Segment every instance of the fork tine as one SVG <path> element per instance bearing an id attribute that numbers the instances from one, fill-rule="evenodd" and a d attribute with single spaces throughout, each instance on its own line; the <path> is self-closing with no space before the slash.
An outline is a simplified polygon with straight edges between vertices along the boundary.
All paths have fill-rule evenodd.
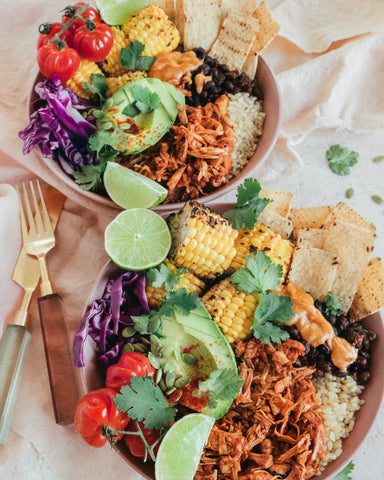
<path id="1" fill-rule="evenodd" d="M 27 214 L 29 225 L 29 233 L 31 233 L 36 236 L 36 230 L 32 212 L 27 191 L 24 183 L 21 185 L 23 186 L 24 196 L 24 201 L 26 206 Z"/>
<path id="2" fill-rule="evenodd" d="M 21 226 L 22 232 L 23 242 L 26 242 L 27 234 L 28 234 L 27 229 L 26 219 L 25 217 L 23 204 L 22 199 L 22 197 L 18 186 L 16 186 L 17 196 L 18 194 L 19 206 L 20 216 Z"/>
<path id="3" fill-rule="evenodd" d="M 35 213 L 35 222 L 36 228 L 38 233 L 44 233 L 44 227 L 40 211 L 37 200 L 35 191 L 34 186 L 32 181 L 30 181 L 30 187 L 32 195 L 34 205 Z M 38 184 L 38 181 L 36 181 L 36 184 Z"/>
<path id="4" fill-rule="evenodd" d="M 37 185 L 39 192 L 42 209 L 44 223 L 45 225 L 45 230 L 49 233 L 53 235 L 54 234 L 52 226 L 50 219 L 42 193 L 41 188 L 39 181 L 37 181 Z"/>

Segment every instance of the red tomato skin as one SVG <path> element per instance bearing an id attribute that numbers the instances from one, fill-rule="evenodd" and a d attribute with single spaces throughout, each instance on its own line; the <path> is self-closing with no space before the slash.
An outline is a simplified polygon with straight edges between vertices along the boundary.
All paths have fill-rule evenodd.
<path id="1" fill-rule="evenodd" d="M 124 430 L 130 420 L 127 414 L 119 411 L 113 401 L 116 395 L 117 391 L 107 388 L 103 388 L 96 391 L 91 392 L 82 397 L 79 402 L 75 413 L 74 422 L 75 428 L 85 441 L 90 445 L 94 447 L 99 448 L 106 444 L 107 439 L 103 432 L 103 427 L 107 425 L 113 429 L 120 430 Z M 119 438 L 123 437 L 120 433 Z"/>
<path id="2" fill-rule="evenodd" d="M 116 391 L 120 391 L 121 387 L 125 385 L 130 385 L 131 379 L 138 376 L 149 376 L 154 377 L 156 371 L 145 355 L 138 352 L 124 352 L 120 358 L 117 364 L 110 366 L 107 371 L 106 380 L 106 387 L 115 389 Z"/>
<path id="3" fill-rule="evenodd" d="M 77 50 L 81 57 L 93 62 L 103 62 L 111 49 L 114 43 L 113 33 L 110 27 L 106 24 L 98 23 L 93 31 L 87 29 L 86 25 L 82 25 L 75 30 L 73 40 L 73 47 Z"/>
<path id="4" fill-rule="evenodd" d="M 49 40 L 58 33 L 60 32 L 61 28 L 61 24 L 52 24 L 49 33 L 45 34 L 40 34 L 38 38 L 37 45 L 37 49 L 38 49 L 47 44 L 48 44 Z M 72 32 L 68 29 L 61 34 L 59 38 L 65 41 L 68 46 L 72 47 L 73 36 Z"/>
<path id="5" fill-rule="evenodd" d="M 82 18 L 87 18 L 93 22 L 98 23 L 102 21 L 99 12 L 91 6 L 84 10 L 84 11 L 81 15 Z M 80 19 L 78 19 L 68 28 L 73 32 L 79 27 L 84 25 L 84 22 Z M 64 14 L 62 18 L 63 23 L 67 23 L 73 17 L 69 15 L 68 16 Z M 74 12 L 77 12 L 78 9 L 75 7 L 84 6 L 86 2 L 77 2 L 74 7 Z"/>
<path id="6" fill-rule="evenodd" d="M 139 458 L 145 458 L 145 448 L 144 444 L 142 440 L 139 436 L 135 435 L 125 435 L 123 439 L 124 442 L 127 446 L 131 454 L 132 455 Z M 153 445 L 160 436 L 160 431 L 155 429 L 148 430 L 143 426 L 143 422 L 139 422 L 140 427 L 147 442 L 149 446 Z M 137 431 L 134 423 L 131 420 L 126 428 L 126 431 Z M 154 449 L 154 454 L 156 455 L 160 444 L 160 441 Z"/>
<path id="7" fill-rule="evenodd" d="M 61 50 L 59 50 L 54 42 L 42 46 L 37 53 L 37 60 L 41 73 L 49 80 L 55 72 L 63 85 L 71 78 L 78 68 L 80 64 L 80 57 L 77 51 L 66 46 Z"/>

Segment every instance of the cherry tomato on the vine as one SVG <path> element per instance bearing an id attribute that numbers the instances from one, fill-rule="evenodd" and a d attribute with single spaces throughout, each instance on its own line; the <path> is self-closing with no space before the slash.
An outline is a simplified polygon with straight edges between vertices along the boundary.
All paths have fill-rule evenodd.
<path id="1" fill-rule="evenodd" d="M 124 352 L 116 365 L 112 365 L 108 368 L 106 378 L 106 385 L 108 388 L 112 388 L 119 391 L 123 385 L 129 385 L 133 377 L 144 376 L 149 376 L 154 377 L 156 371 L 145 355 L 138 352 Z"/>
<path id="2" fill-rule="evenodd" d="M 143 442 L 141 438 L 137 435 L 125 435 L 123 439 L 129 450 L 132 455 L 136 457 L 143 458 L 145 457 L 145 447 Z M 150 430 L 144 427 L 143 422 L 139 422 L 140 428 L 149 446 L 153 445 L 160 437 L 160 431 L 155 429 Z M 137 431 L 135 424 L 131 420 L 125 430 L 134 432 Z M 160 442 L 158 442 L 154 448 L 154 454 L 156 455 Z"/>
<path id="3" fill-rule="evenodd" d="M 39 29 L 40 33 L 37 43 L 37 49 L 38 49 L 47 44 L 51 38 L 61 31 L 63 25 L 56 23 L 52 24 L 45 24 L 41 25 Z M 60 39 L 66 42 L 66 44 L 70 47 L 72 46 L 73 34 L 68 28 L 64 32 L 59 35 Z"/>
<path id="4" fill-rule="evenodd" d="M 120 412 L 114 403 L 114 399 L 116 394 L 115 390 L 107 388 L 103 388 L 96 391 L 90 392 L 81 398 L 77 406 L 74 421 L 75 428 L 85 441 L 90 445 L 98 448 L 103 446 L 107 442 L 106 426 L 113 430 L 124 430 L 130 420 L 126 413 Z M 122 438 L 123 434 L 116 434 L 118 438 Z"/>
<path id="5" fill-rule="evenodd" d="M 51 78 L 53 74 L 56 74 L 63 85 L 72 77 L 79 67 L 81 59 L 79 53 L 75 50 L 65 45 L 61 50 L 57 47 L 56 43 L 52 42 L 41 47 L 37 53 L 37 61 L 41 72 L 47 79 Z"/>
<path id="6" fill-rule="evenodd" d="M 85 9 L 81 14 L 82 18 L 91 20 L 93 22 L 101 22 L 101 17 L 98 11 L 94 7 L 90 6 Z M 74 14 L 78 12 L 79 7 L 86 5 L 84 2 L 79 2 L 74 5 L 67 7 L 64 14 L 62 18 L 63 23 L 66 23 L 71 20 Z M 79 18 L 72 24 L 69 28 L 72 32 L 80 26 L 84 25 L 84 21 Z"/>
<path id="7" fill-rule="evenodd" d="M 110 51 L 114 43 L 113 33 L 110 27 L 107 24 L 99 23 L 91 26 L 85 25 L 85 24 L 79 27 L 74 31 L 73 46 L 79 53 L 81 57 L 93 62 L 100 62 L 104 60 Z"/>

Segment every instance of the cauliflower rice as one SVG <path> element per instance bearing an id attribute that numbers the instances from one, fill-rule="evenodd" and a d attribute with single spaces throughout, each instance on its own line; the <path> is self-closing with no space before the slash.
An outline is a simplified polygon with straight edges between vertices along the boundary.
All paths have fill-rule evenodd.
<path id="1" fill-rule="evenodd" d="M 227 177 L 227 182 L 239 173 L 244 167 L 256 150 L 258 142 L 262 133 L 265 117 L 265 113 L 263 109 L 262 101 L 253 96 L 248 93 L 241 92 L 236 94 L 228 94 L 229 102 L 228 111 L 230 115 L 232 124 L 234 125 L 236 136 L 238 140 L 235 148 L 232 154 L 233 162 L 230 172 Z"/>
<path id="2" fill-rule="evenodd" d="M 323 419 L 325 432 L 325 445 L 327 453 L 321 462 L 321 470 L 330 462 L 334 460 L 340 456 L 342 452 L 342 439 L 347 437 L 354 427 L 356 413 L 365 402 L 359 397 L 365 388 L 357 384 L 353 377 L 349 376 L 345 377 L 339 377 L 328 373 L 318 380 L 313 379 L 313 383 L 315 388 L 317 397 L 322 406 Z"/>

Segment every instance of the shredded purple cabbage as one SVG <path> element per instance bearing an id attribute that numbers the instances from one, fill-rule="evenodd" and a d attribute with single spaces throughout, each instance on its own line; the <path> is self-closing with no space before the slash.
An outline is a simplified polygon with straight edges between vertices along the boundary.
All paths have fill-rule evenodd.
<path id="1" fill-rule="evenodd" d="M 117 278 L 108 280 L 102 297 L 94 302 L 83 317 L 74 337 L 73 344 L 73 351 L 74 363 L 77 368 L 85 366 L 84 355 L 84 347 L 86 339 L 89 335 L 96 344 L 98 349 L 98 359 L 104 371 L 120 357 L 123 344 L 128 341 L 121 336 L 120 331 L 126 326 L 135 324 L 131 317 L 146 314 L 150 311 L 145 292 L 145 271 L 126 271 Z M 129 341 L 134 341 L 133 336 Z"/>
<path id="2" fill-rule="evenodd" d="M 98 164 L 96 152 L 88 150 L 87 146 L 89 137 L 96 131 L 95 121 L 93 117 L 85 119 L 81 112 L 91 108 L 88 104 L 84 102 L 70 89 L 63 86 L 55 74 L 51 79 L 36 83 L 35 90 L 40 98 L 36 101 L 43 104 L 31 116 L 31 122 L 25 129 L 19 132 L 19 136 L 24 142 L 23 153 L 27 154 L 35 147 L 40 147 L 44 157 L 58 160 L 65 172 L 69 174 L 82 169 L 85 165 Z"/>

